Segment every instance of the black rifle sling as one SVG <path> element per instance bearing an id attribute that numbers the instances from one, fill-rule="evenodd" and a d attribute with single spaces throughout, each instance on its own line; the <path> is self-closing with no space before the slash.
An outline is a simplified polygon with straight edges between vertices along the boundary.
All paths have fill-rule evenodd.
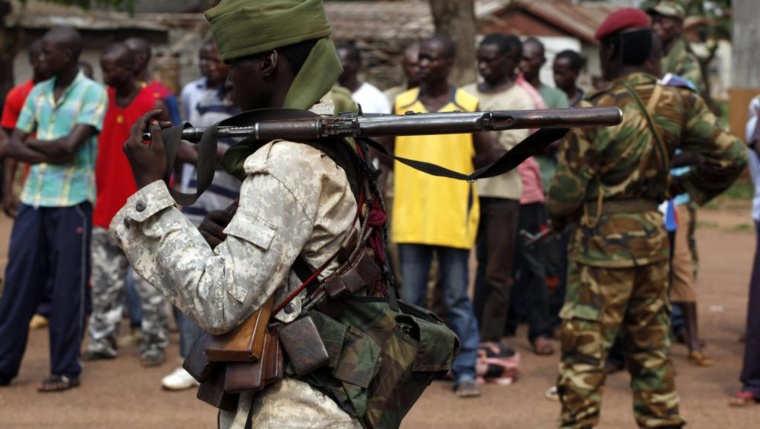
<path id="1" fill-rule="evenodd" d="M 473 182 L 482 178 L 488 178 L 500 175 L 513 169 L 528 158 L 539 153 L 553 142 L 563 138 L 570 128 L 547 128 L 539 130 L 520 142 L 496 161 L 469 174 L 464 174 L 430 163 L 396 156 L 387 151 L 385 147 L 372 139 L 360 136 L 359 140 L 366 143 L 377 151 L 410 167 L 431 175 Z"/>
<path id="2" fill-rule="evenodd" d="M 473 182 L 478 179 L 497 176 L 513 169 L 529 157 L 539 153 L 551 143 L 562 138 L 570 128 L 546 128 L 537 131 L 519 143 L 495 162 L 470 174 L 463 174 L 434 164 L 395 156 L 390 153 L 380 144 L 368 138 L 358 138 L 387 157 L 390 157 L 410 167 L 431 175 Z M 213 126 L 207 128 L 198 144 L 197 187 L 195 194 L 189 194 L 170 189 L 171 194 L 177 203 L 184 206 L 192 205 L 211 183 L 216 169 L 217 129 L 221 126 L 249 126 L 259 121 L 319 117 L 314 112 L 292 109 L 259 109 L 242 113 L 224 120 Z M 180 126 L 163 129 L 162 134 L 169 175 L 173 170 L 176 156 L 181 140 L 181 131 L 189 124 L 184 124 Z M 312 145 L 324 151 L 350 174 L 353 162 L 343 162 L 344 156 L 334 156 L 327 147 L 329 142 L 338 142 L 342 140 L 338 138 L 325 139 L 303 140 L 298 142 Z M 247 139 L 240 143 L 264 145 L 268 142 L 257 142 L 253 139 Z"/>

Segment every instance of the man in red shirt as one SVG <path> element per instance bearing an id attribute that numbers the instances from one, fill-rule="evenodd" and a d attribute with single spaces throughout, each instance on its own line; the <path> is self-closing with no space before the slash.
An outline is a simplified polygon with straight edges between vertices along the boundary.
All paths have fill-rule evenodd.
<path id="1" fill-rule="evenodd" d="M 87 359 L 111 359 L 116 357 L 116 337 L 123 309 L 124 281 L 129 264 L 125 256 L 107 232 L 111 219 L 137 189 L 127 160 L 122 149 L 122 144 L 128 138 L 131 127 L 140 116 L 153 109 L 160 109 L 164 112 L 161 120 L 168 120 L 166 105 L 154 92 L 140 83 L 135 76 L 136 61 L 134 52 L 124 43 L 116 43 L 107 47 L 101 57 L 101 65 L 104 81 L 108 87 L 109 102 L 100 136 L 96 169 L 97 200 L 93 215 L 92 258 L 93 310 L 88 328 L 89 342 L 85 355 Z M 168 321 L 164 309 L 165 299 L 151 286 L 141 279 L 137 279 L 136 286 L 143 307 L 141 357 L 141 363 L 146 366 L 160 365 L 165 359 L 164 349 L 168 344 Z"/>

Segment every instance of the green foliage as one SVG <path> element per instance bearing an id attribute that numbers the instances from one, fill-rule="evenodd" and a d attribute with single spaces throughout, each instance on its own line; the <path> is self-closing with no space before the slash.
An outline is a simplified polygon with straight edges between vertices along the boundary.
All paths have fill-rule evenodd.
<path id="1" fill-rule="evenodd" d="M 45 2 L 76 6 L 80 7 L 84 9 L 89 9 L 94 6 L 111 8 L 117 10 L 127 11 L 133 14 L 134 10 L 134 0 L 39 0 Z M 23 3 L 27 3 L 27 0 L 19 0 Z"/>

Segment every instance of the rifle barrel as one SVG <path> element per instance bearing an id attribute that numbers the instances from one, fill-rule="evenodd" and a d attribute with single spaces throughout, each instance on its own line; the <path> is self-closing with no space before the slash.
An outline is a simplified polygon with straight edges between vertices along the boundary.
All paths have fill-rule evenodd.
<path id="1" fill-rule="evenodd" d="M 614 106 L 601 108 L 581 108 L 505 111 L 426 113 L 410 113 L 403 115 L 377 115 L 353 117 L 348 116 L 320 117 L 261 121 L 253 125 L 240 127 L 219 127 L 217 137 L 222 138 L 238 138 L 253 137 L 258 140 L 289 139 L 316 139 L 330 137 L 370 137 L 470 133 L 484 131 L 497 131 L 509 129 L 552 128 L 591 127 L 618 125 L 622 120 L 622 111 Z M 191 128 L 182 130 L 182 139 L 194 142 L 199 141 L 205 128 Z M 150 138 L 149 133 L 143 137 Z"/>

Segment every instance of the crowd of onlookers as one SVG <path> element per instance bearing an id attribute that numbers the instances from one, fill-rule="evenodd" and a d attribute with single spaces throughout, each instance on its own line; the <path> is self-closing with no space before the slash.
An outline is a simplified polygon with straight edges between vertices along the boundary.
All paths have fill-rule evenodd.
<path id="1" fill-rule="evenodd" d="M 0 310 L 0 385 L 8 384 L 17 375 L 30 328 L 49 326 L 52 375 L 41 384 L 40 391 L 62 391 L 79 385 L 80 360 L 116 359 L 119 348 L 138 345 L 143 366 L 156 366 L 165 363 L 171 317 L 165 298 L 131 270 L 125 256 L 107 232 L 112 219 L 136 189 L 122 146 L 135 120 L 152 109 L 162 109 L 164 120 L 177 124 L 184 119 L 196 126 L 209 126 L 239 112 L 226 95 L 227 66 L 221 59 L 212 40 L 199 48 L 200 78 L 185 85 L 179 98 L 150 75 L 151 45 L 135 37 L 108 46 L 99 58 L 104 84 L 93 81 L 91 67 L 79 61 L 82 38 L 73 28 L 54 28 L 28 48 L 33 77 L 8 93 L 2 114 L 3 210 L 15 218 Z M 509 342 L 523 322 L 535 356 L 554 355 L 566 283 L 568 234 L 541 234 L 550 228 L 543 200 L 556 166 L 556 143 L 504 175 L 472 183 L 436 178 L 378 159 L 390 226 L 389 238 L 404 300 L 438 309 L 461 340 L 462 350 L 454 365 L 457 396 L 479 396 L 478 383 L 485 379 L 477 364 L 483 343 Z M 573 50 L 558 52 L 549 66 L 542 41 L 505 34 L 489 34 L 479 40 L 476 53 L 478 81 L 458 88 L 448 79 L 456 52 L 452 40 L 438 35 L 407 47 L 400 62 L 406 83 L 383 91 L 362 79 L 362 54 L 354 43 L 338 43 L 343 72 L 332 94 L 337 105 L 340 94 L 348 94 L 364 113 L 387 113 L 564 108 L 578 106 L 586 92 L 577 85 L 585 60 Z M 672 258 L 671 299 L 674 304 L 674 338 L 688 346 L 691 364 L 710 367 L 698 334 L 694 286 L 697 263 L 693 232 L 696 209 L 685 196 L 667 202 L 662 209 L 677 214 L 680 227 L 671 229 L 674 241 L 684 243 Z M 382 142 L 398 156 L 426 161 L 468 173 L 484 164 L 480 161 L 495 150 L 508 151 L 535 131 L 515 129 L 488 134 L 401 136 Z M 760 308 L 758 259 L 751 283 L 750 315 L 746 334 L 745 387 L 733 403 L 741 405 L 760 398 L 757 376 Z M 197 225 L 209 211 L 223 209 L 236 199 L 241 183 L 221 169 L 216 171 L 212 187 L 193 205 L 182 210 Z M 181 165 L 174 173 L 174 186 L 186 192 L 195 192 L 198 154 L 193 145 L 183 144 L 178 155 Z M 666 48 L 666 55 L 675 55 L 683 41 L 674 27 L 683 17 L 653 14 L 653 26 Z M 202 331 L 192 319 L 174 310 L 180 341 L 180 356 L 185 357 Z M 180 390 L 199 385 L 180 365 L 160 382 L 168 390 Z M 623 368 L 624 362 L 612 354 L 607 366 L 610 373 Z M 542 82 L 539 71 L 551 66 L 555 82 Z M 755 148 L 760 134 L 754 126 L 748 128 L 747 139 Z M 124 314 L 128 314 L 130 331 L 119 335 Z M 468 289 L 470 267 L 476 267 L 474 288 Z M 750 107 L 754 118 L 760 113 L 757 98 Z M 220 141 L 218 157 L 233 141 Z M 757 177 L 757 154 L 753 150 L 753 176 Z M 752 211 L 755 221 L 760 223 L 760 209 Z"/>

